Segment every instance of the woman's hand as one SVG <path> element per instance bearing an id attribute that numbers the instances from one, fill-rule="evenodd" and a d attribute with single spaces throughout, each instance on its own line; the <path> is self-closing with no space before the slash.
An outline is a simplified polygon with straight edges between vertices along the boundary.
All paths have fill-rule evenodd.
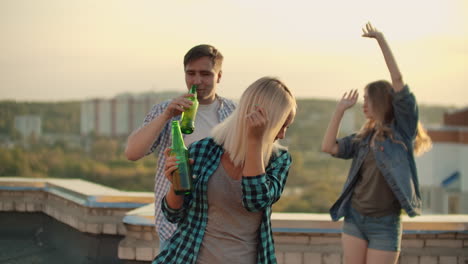
<path id="1" fill-rule="evenodd" d="M 178 164 L 179 160 L 178 157 L 169 155 L 171 154 L 172 148 L 168 147 L 164 152 L 164 154 L 166 157 L 165 165 L 164 170 L 165 175 L 168 180 L 172 185 L 173 172 L 178 169 Z"/>
<path id="2" fill-rule="evenodd" d="M 339 127 L 345 111 L 355 105 L 357 101 L 359 94 L 357 90 L 351 90 L 348 92 L 344 93 L 343 97 L 339 102 L 326 130 L 322 143 L 322 148 L 321 146 L 322 151 L 333 155 L 337 155 L 339 148 L 337 142 L 337 138 Z"/>
<path id="3" fill-rule="evenodd" d="M 362 36 L 365 37 L 378 39 L 383 37 L 383 33 L 382 33 L 375 28 L 370 22 L 368 22 L 365 27 L 366 28 L 362 28 L 363 34 Z"/>
<path id="4" fill-rule="evenodd" d="M 263 159 L 263 150 L 264 136 L 268 126 L 269 121 L 266 113 L 264 108 L 255 105 L 253 111 L 247 114 L 245 122 L 246 122 L 247 136 L 247 143 L 245 160 L 244 165 L 242 172 L 243 177 L 248 177 L 260 175 L 265 173 L 265 167 Z M 273 141 L 273 137 L 271 140 Z"/>
<path id="5" fill-rule="evenodd" d="M 247 137 L 250 139 L 259 140 L 259 142 L 263 142 L 260 140 L 262 140 L 269 122 L 267 115 L 265 111 L 262 107 L 256 106 L 255 105 L 254 111 L 253 111 L 246 116 L 247 133 Z"/>
<path id="6" fill-rule="evenodd" d="M 166 177 L 171 183 L 171 184 L 166 195 L 166 199 L 167 205 L 171 208 L 176 210 L 181 208 L 183 204 L 183 196 L 175 194 L 172 183 L 173 181 L 173 172 L 178 169 L 179 159 L 179 157 L 173 156 L 170 155 L 172 150 L 172 148 L 167 148 L 164 152 L 166 159 L 164 171 Z M 193 160 L 190 160 L 190 163 L 193 164 Z"/>
<path id="7" fill-rule="evenodd" d="M 358 99 L 359 94 L 357 90 L 357 89 L 353 90 L 348 91 L 350 92 L 345 92 L 342 98 L 338 104 L 337 108 L 343 111 L 343 112 L 352 107 L 355 105 Z"/>
<path id="8" fill-rule="evenodd" d="M 373 38 L 376 39 L 380 47 L 392 79 L 392 85 L 395 92 L 398 92 L 402 90 L 404 86 L 404 83 L 402 75 L 399 69 L 396 61 L 386 40 L 382 32 L 378 31 L 369 21 L 363 29 L 363 37 Z"/>
<path id="9" fill-rule="evenodd" d="M 172 185 L 173 173 L 173 172 L 177 170 L 178 169 L 178 165 L 180 162 L 180 158 L 176 156 L 171 156 L 170 154 L 172 150 L 172 148 L 168 147 L 164 152 L 165 157 L 166 155 L 166 159 L 164 171 L 165 175 L 168 180 Z M 189 159 L 190 164 L 194 164 L 194 160 L 193 159 Z"/>

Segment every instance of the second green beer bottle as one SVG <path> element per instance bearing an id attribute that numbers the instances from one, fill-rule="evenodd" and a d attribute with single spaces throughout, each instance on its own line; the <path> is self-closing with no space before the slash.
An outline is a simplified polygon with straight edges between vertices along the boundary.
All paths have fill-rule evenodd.
<path id="1" fill-rule="evenodd" d="M 179 121 L 172 121 L 172 147 L 171 156 L 177 156 L 179 160 L 178 169 L 173 172 L 173 178 L 172 182 L 174 190 L 177 195 L 188 194 L 192 191 L 192 177 L 191 164 L 190 166 L 188 151 L 184 143 L 179 124 Z"/>
<path id="2" fill-rule="evenodd" d="M 195 120 L 198 107 L 199 103 L 197 99 L 197 85 L 192 85 L 189 93 L 193 94 L 193 97 L 186 98 L 189 100 L 193 103 L 191 107 L 183 112 L 181 116 L 181 121 L 180 125 L 182 133 L 187 134 L 192 134 L 195 129 Z"/>

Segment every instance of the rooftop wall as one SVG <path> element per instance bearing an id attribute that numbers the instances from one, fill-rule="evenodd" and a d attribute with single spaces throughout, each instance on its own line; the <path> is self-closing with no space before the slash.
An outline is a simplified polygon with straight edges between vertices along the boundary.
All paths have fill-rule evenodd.
<path id="1" fill-rule="evenodd" d="M 123 263 L 149 263 L 158 252 L 159 240 L 153 226 L 153 193 L 142 193 L 124 192 L 85 181 L 72 179 L 46 179 L 0 178 L 0 211 L 6 213 L 43 213 L 85 234 L 110 235 L 123 237 L 116 250 L 119 258 Z M 272 220 L 278 263 L 297 264 L 314 263 L 321 264 L 342 263 L 342 251 L 340 241 L 340 230 L 342 222 L 332 222 L 327 214 L 303 214 L 273 213 Z M 439 263 L 468 263 L 468 215 L 425 215 L 413 218 L 403 217 L 403 233 L 402 250 L 399 263 L 416 263 L 420 264 Z"/>

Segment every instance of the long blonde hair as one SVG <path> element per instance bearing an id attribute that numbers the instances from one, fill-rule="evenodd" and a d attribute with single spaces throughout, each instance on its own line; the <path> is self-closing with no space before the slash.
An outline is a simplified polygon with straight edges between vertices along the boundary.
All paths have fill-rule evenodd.
<path id="1" fill-rule="evenodd" d="M 369 83 L 364 89 L 367 91 L 369 100 L 372 105 L 372 109 L 377 118 L 373 119 L 368 119 L 357 134 L 355 139 L 360 140 L 366 137 L 375 130 L 375 139 L 382 140 L 386 137 L 397 143 L 401 144 L 406 148 L 405 144 L 399 140 L 395 140 L 390 125 L 395 120 L 392 101 L 393 101 L 392 85 L 388 81 L 383 80 Z M 423 127 L 422 123 L 418 121 L 417 128 L 417 133 L 413 143 L 414 154 L 421 155 L 429 150 L 432 146 L 432 142 L 429 136 Z"/>
<path id="2" fill-rule="evenodd" d="M 234 112 L 224 121 L 216 126 L 212 132 L 213 137 L 216 143 L 222 145 L 229 155 L 233 163 L 237 166 L 242 166 L 245 160 L 247 144 L 246 138 L 247 138 L 246 116 L 250 113 L 255 110 L 255 106 L 257 105 L 265 109 L 269 122 L 263 140 L 263 158 L 264 164 L 268 164 L 271 154 L 285 148 L 275 141 L 275 138 L 285 122 L 290 115 L 295 115 L 296 107 L 296 101 L 292 94 L 285 84 L 276 78 L 270 77 L 263 77 L 254 82 L 246 89 L 242 95 L 238 106 Z"/>

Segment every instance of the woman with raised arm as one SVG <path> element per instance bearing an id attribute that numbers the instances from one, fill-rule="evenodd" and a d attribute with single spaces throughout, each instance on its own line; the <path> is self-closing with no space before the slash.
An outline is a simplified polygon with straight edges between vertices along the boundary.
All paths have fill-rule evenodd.
<path id="1" fill-rule="evenodd" d="M 359 97 L 356 89 L 345 94 L 338 104 L 328 127 L 322 143 L 322 151 L 329 153 L 338 158 L 353 160 L 347 180 L 340 196 L 329 211 L 334 222 L 344 216 L 342 235 L 342 241 L 345 264 L 360 263 L 396 263 L 399 255 L 402 231 L 400 213 L 402 209 L 411 217 L 419 215 L 421 211 L 421 201 L 414 155 L 430 149 L 431 141 L 418 121 L 418 107 L 414 96 L 405 84 L 391 51 L 382 33 L 369 23 L 363 29 L 363 37 L 376 39 L 382 52 L 391 77 L 391 83 L 384 81 L 375 81 L 365 86 L 363 111 L 367 120 L 358 132 L 337 140 L 340 123 L 345 111 L 353 106 Z"/>
<path id="2" fill-rule="evenodd" d="M 169 221 L 178 224 L 178 228 L 166 247 L 155 259 L 152 263 L 196 263 L 200 264 L 211 263 L 276 263 L 270 218 L 272 212 L 271 207 L 280 197 L 285 185 L 291 163 L 291 157 L 287 150 L 278 144 L 277 139 L 284 139 L 287 129 L 294 119 L 296 111 L 296 102 L 292 94 L 285 84 L 275 78 L 265 77 L 256 81 L 247 88 L 241 97 L 238 107 L 226 120 L 213 129 L 213 136 L 193 143 L 189 148 L 189 155 L 193 160 L 194 190 L 190 195 L 180 196 L 175 194 L 172 185 L 162 202 L 162 211 Z M 178 158 L 168 156 L 170 149 L 166 149 L 165 175 L 172 183 L 172 173 L 177 167 Z"/>

